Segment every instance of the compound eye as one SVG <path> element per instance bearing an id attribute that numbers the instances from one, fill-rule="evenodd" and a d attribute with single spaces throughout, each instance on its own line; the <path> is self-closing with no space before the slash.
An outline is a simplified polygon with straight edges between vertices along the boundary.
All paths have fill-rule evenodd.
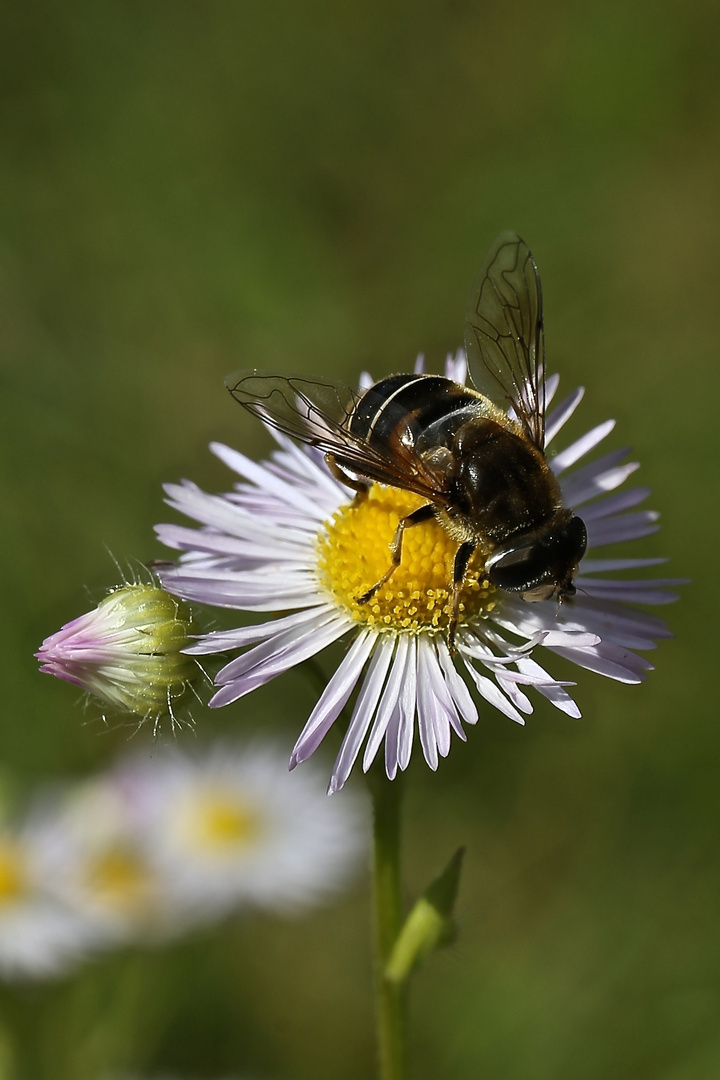
<path id="1" fill-rule="evenodd" d="M 566 534 L 569 541 L 576 548 L 578 562 L 584 555 L 587 548 L 587 532 L 586 527 L 582 519 L 575 515 L 573 515 L 567 525 L 566 530 Z"/>
<path id="2" fill-rule="evenodd" d="M 548 555 L 546 547 L 536 543 L 522 545 L 504 551 L 488 560 L 487 569 L 489 580 L 498 587 L 511 591 L 526 591 L 547 576 L 547 565 Z"/>

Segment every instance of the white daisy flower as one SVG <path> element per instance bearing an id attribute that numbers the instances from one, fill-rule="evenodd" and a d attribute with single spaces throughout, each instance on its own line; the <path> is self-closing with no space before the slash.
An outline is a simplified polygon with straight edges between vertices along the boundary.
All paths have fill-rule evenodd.
<path id="1" fill-rule="evenodd" d="M 361 501 L 330 472 L 321 453 L 276 433 L 279 448 L 260 464 L 221 444 L 210 449 L 241 478 L 230 493 L 212 496 L 188 481 L 166 486 L 168 504 L 201 525 L 196 529 L 168 523 L 157 528 L 161 541 L 182 553 L 179 564 L 162 572 L 163 585 L 185 599 L 225 608 L 275 614 L 252 626 L 206 634 L 186 651 L 199 655 L 243 650 L 218 672 L 212 707 L 232 703 L 342 638 L 349 642 L 347 653 L 328 683 L 292 750 L 291 768 L 311 757 L 355 690 L 359 693 L 330 780 L 329 791 L 341 789 L 360 753 L 366 771 L 383 745 L 388 778 L 409 765 L 416 729 L 426 762 L 433 770 L 449 751 L 452 734 L 465 741 L 464 725 L 478 721 L 477 695 L 520 725 L 534 709 L 527 692 L 534 689 L 571 718 L 581 715 L 565 684 L 552 676 L 544 666 L 557 654 L 586 669 L 625 683 L 640 683 L 653 666 L 638 653 L 671 636 L 663 621 L 630 605 L 667 603 L 675 599 L 670 580 L 609 578 L 607 574 L 649 567 L 665 560 L 596 555 L 594 551 L 656 532 L 657 513 L 637 508 L 650 493 L 644 486 L 618 491 L 638 467 L 625 449 L 612 450 L 576 468 L 610 433 L 615 423 L 607 420 L 548 459 L 562 489 L 563 505 L 581 512 L 587 531 L 587 549 L 572 602 L 543 601 L 531 604 L 488 583 L 482 562 L 472 562 L 464 580 L 454 658 L 447 646 L 453 564 L 458 544 L 434 518 L 405 532 L 401 565 L 369 604 L 356 601 L 387 572 L 389 548 L 398 520 L 427 501 L 404 490 L 375 484 Z M 578 389 L 547 415 L 545 445 L 551 446 L 583 397 Z M 446 378 L 465 382 L 464 353 L 447 361 Z M 548 404 L 558 388 L 555 376 L 545 385 Z"/>
<path id="2" fill-rule="evenodd" d="M 362 863 L 367 845 L 365 809 L 356 797 L 347 798 L 331 809 L 318 791 L 317 774 L 288 775 L 285 755 L 275 746 L 256 743 L 245 746 L 219 742 L 203 752 L 189 753 L 167 745 L 151 759 L 136 757 L 117 767 L 112 778 L 142 823 L 142 839 L 149 858 L 164 881 L 167 895 L 165 910 L 168 919 L 212 919 L 238 907 L 250 905 L 286 914 L 323 900 L 344 886 Z"/>
<path id="3" fill-rule="evenodd" d="M 96 934 L 75 911 L 60 902 L 54 893 L 42 843 L 35 824 L 31 822 L 16 830 L 0 829 L 0 974 L 4 977 L 24 977 L 45 978 L 62 975 L 76 965 L 96 942 Z"/>
<path id="4" fill-rule="evenodd" d="M 37 807 L 33 816 L 38 845 L 42 852 L 44 872 L 53 895 L 93 930 L 98 944 L 114 946 L 134 940 L 164 938 L 177 929 L 168 912 L 168 885 L 152 859 L 153 852 L 147 841 L 142 809 L 134 804 L 124 786 L 111 772 L 37 798 Z"/>

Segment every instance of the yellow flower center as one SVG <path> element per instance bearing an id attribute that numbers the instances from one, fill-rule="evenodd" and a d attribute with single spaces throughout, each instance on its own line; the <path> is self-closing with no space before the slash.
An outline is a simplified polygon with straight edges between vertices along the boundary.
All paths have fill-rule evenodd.
<path id="1" fill-rule="evenodd" d="M 103 850 L 88 867 L 87 880 L 90 891 L 101 903 L 122 909 L 132 909 L 144 900 L 149 884 L 149 875 L 147 867 L 137 853 L 122 846 Z"/>
<path id="2" fill-rule="evenodd" d="M 382 578 L 391 564 L 391 546 L 399 520 L 427 502 L 417 495 L 394 488 L 374 484 L 367 495 L 341 508 L 325 526 L 318 539 L 318 565 L 322 586 L 359 622 L 378 630 L 414 632 L 447 630 L 451 611 L 453 568 L 458 543 L 435 518 L 407 529 L 403 534 L 402 559 L 390 578 L 365 605 L 356 601 Z M 477 548 L 466 572 L 460 599 L 460 622 L 489 613 L 495 607 L 494 588 L 484 577 L 483 553 Z"/>
<path id="3" fill-rule="evenodd" d="M 259 828 L 258 816 L 254 809 L 231 794 L 217 793 L 213 794 L 207 793 L 196 808 L 195 831 L 197 839 L 203 847 L 212 847 L 216 849 L 233 848 L 244 845 L 255 838 Z"/>
<path id="4" fill-rule="evenodd" d="M 2 840 L 0 844 L 0 904 L 11 903 L 23 895 L 27 887 L 25 863 L 22 853 L 17 844 L 8 840 Z"/>

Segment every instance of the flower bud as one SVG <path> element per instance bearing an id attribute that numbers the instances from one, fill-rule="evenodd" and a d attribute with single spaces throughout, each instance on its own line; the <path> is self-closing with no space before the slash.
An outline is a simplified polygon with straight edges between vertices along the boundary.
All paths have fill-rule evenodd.
<path id="1" fill-rule="evenodd" d="M 181 651 L 189 644 L 193 626 L 192 614 L 184 602 L 172 596 L 154 584 L 126 584 L 112 590 L 93 610 L 73 620 L 45 640 L 36 655 L 43 671 L 75 684 L 119 712 L 128 712 L 143 720 L 170 715 L 174 720 L 173 703 L 181 697 L 200 671 L 195 661 Z"/>

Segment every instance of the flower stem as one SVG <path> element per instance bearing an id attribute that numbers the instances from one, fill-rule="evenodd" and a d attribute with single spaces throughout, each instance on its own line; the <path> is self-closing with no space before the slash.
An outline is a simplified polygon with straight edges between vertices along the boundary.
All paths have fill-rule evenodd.
<path id="1" fill-rule="evenodd" d="M 400 876 L 400 822 L 401 784 L 398 777 L 392 782 L 378 769 L 373 769 L 368 776 L 373 803 L 374 829 L 373 904 L 374 912 L 376 1016 L 380 1080 L 403 1080 L 406 1074 L 406 983 L 392 982 L 386 978 L 385 969 L 401 927 L 402 911 Z"/>

